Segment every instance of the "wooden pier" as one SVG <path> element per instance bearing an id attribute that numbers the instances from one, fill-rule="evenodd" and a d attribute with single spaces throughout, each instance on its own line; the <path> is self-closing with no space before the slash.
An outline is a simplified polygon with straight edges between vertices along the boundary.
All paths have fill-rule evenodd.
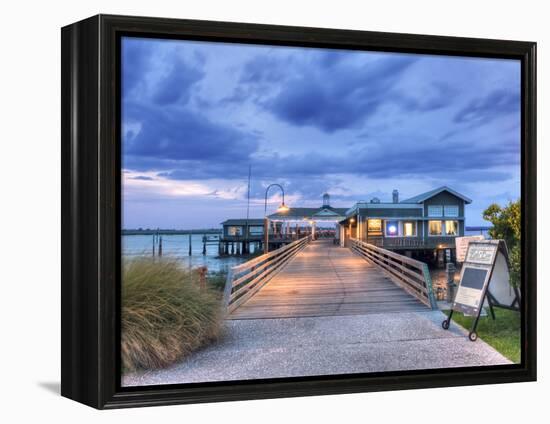
<path id="1" fill-rule="evenodd" d="M 329 240 L 318 240 L 310 242 L 285 263 L 277 273 L 254 294 L 236 307 L 231 309 L 227 319 L 256 319 L 351 315 L 390 312 L 404 312 L 428 310 L 425 304 L 395 283 L 386 272 L 372 261 L 368 261 L 349 249 L 336 246 Z M 228 286 L 233 285 L 231 276 Z"/>

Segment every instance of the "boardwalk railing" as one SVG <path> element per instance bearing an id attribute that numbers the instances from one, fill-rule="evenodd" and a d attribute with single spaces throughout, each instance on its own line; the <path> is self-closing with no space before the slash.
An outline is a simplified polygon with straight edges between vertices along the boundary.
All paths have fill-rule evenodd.
<path id="1" fill-rule="evenodd" d="M 432 289 L 432 283 L 428 267 L 425 263 L 367 243 L 356 239 L 351 239 L 351 249 L 368 260 L 382 268 L 397 284 L 410 294 L 432 309 L 437 309 L 437 304 Z"/>
<path id="2" fill-rule="evenodd" d="M 224 301 L 227 308 L 227 312 L 230 313 L 256 293 L 292 258 L 312 239 L 309 235 L 293 242 L 280 248 L 246 262 L 237 266 L 230 268 L 227 278 L 224 294 Z"/>

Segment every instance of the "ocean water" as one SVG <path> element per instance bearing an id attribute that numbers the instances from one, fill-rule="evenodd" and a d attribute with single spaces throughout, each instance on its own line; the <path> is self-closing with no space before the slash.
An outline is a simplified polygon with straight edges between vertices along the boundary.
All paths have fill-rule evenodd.
<path id="1" fill-rule="evenodd" d="M 206 266 L 209 271 L 227 271 L 228 268 L 244 262 L 249 258 L 238 256 L 231 256 L 219 257 L 218 252 L 218 243 L 207 244 L 206 249 L 206 255 L 202 254 L 203 247 L 202 234 L 193 234 L 191 237 L 192 255 L 189 257 L 189 235 L 162 235 L 162 249 L 163 257 L 170 257 L 175 258 L 181 262 L 183 266 L 193 268 L 202 266 Z M 154 235 L 122 235 L 122 257 L 152 256 L 154 239 Z M 158 255 L 158 238 L 155 247 L 155 254 Z M 208 238 L 213 238 L 213 235 L 209 235 Z"/>
<path id="2" fill-rule="evenodd" d="M 249 258 L 241 256 L 228 256 L 220 257 L 218 254 L 218 243 L 207 244 L 206 255 L 202 254 L 203 243 L 201 234 L 195 234 L 191 235 L 192 255 L 189 256 L 189 235 L 162 235 L 163 256 L 168 256 L 178 259 L 186 267 L 193 268 L 202 266 L 206 266 L 210 272 L 227 271 L 229 267 L 245 262 Z M 154 235 L 122 235 L 122 253 L 125 257 L 148 256 L 152 256 Z M 444 290 L 446 289 L 446 275 L 444 269 L 436 268 L 430 265 L 430 273 L 435 286 L 439 287 Z M 481 232 L 467 232 L 466 235 L 477 235 Z M 155 246 L 155 254 L 158 254 L 158 240 Z M 484 230 L 483 235 L 488 238 L 488 234 Z M 209 235 L 208 238 L 213 238 L 213 235 Z M 251 249 L 253 254 L 253 247 L 251 244 Z"/>

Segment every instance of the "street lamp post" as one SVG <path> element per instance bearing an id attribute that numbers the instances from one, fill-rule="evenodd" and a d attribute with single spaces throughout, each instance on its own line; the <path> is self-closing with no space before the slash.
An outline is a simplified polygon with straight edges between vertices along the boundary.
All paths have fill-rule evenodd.
<path id="1" fill-rule="evenodd" d="M 290 209 L 285 205 L 284 196 L 284 188 L 279 184 L 275 183 L 267 186 L 265 193 L 264 214 L 264 254 L 269 252 L 269 220 L 267 216 L 267 201 L 268 193 L 269 189 L 273 186 L 279 187 L 282 193 L 282 202 L 281 206 L 277 210 L 277 212 L 285 212 Z"/>

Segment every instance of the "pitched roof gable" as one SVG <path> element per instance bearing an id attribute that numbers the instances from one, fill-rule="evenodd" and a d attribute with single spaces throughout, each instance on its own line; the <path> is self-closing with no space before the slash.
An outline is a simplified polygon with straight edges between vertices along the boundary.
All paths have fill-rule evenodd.
<path id="1" fill-rule="evenodd" d="M 289 210 L 285 212 L 277 212 L 273 214 L 269 215 L 269 218 L 298 217 L 300 218 L 307 217 L 345 216 L 346 208 L 336 208 L 329 206 L 325 206 L 318 208 L 289 208 Z"/>
<path id="2" fill-rule="evenodd" d="M 465 196 L 446 186 L 441 187 L 437 188 L 402 201 L 398 203 L 421 203 L 428 199 L 433 197 L 442 192 L 446 191 L 455 196 L 463 200 L 465 203 L 469 204 L 473 201 L 471 199 Z"/>

